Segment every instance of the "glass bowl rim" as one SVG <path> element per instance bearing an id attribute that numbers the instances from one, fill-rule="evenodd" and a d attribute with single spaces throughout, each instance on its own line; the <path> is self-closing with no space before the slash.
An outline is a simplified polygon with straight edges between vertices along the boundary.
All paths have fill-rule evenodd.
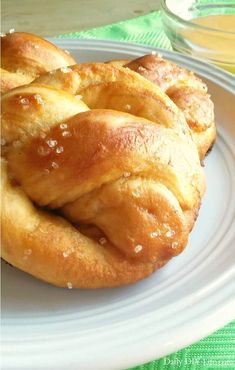
<path id="1" fill-rule="evenodd" d="M 191 21 L 186 20 L 177 15 L 171 11 L 168 7 L 166 3 L 167 0 L 160 0 L 160 4 L 163 11 L 169 16 L 180 23 L 181 23 L 190 27 L 193 28 L 204 30 L 208 30 L 217 34 L 219 33 L 219 34 L 235 35 L 235 32 L 226 31 L 222 31 L 217 29 L 205 26 L 200 25 L 195 23 Z M 235 9 L 235 4 L 228 3 L 226 4 L 220 2 L 217 4 L 213 4 L 221 7 L 227 5 L 230 7 Z"/>

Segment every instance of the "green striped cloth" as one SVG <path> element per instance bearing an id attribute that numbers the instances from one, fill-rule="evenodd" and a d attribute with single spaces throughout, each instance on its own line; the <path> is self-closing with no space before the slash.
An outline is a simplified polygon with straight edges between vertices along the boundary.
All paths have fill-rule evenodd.
<path id="1" fill-rule="evenodd" d="M 131 370 L 208 370 L 235 370 L 235 321 L 206 338 L 188 347 L 162 358 L 143 365 L 137 366 Z"/>
<path id="2" fill-rule="evenodd" d="M 135 370 L 198 370 L 235 370 L 235 321 L 222 329 L 197 343 L 170 355 L 143 365 L 136 367 Z M 171 49 L 171 44 L 164 33 L 161 22 L 160 12 L 152 12 L 152 13 L 133 19 L 85 31 L 65 34 L 58 37 L 63 38 L 67 37 L 74 38 L 106 39 L 133 42 L 160 47 L 162 48 Z"/>
<path id="3" fill-rule="evenodd" d="M 123 41 L 134 42 L 148 45 L 152 45 L 167 49 L 172 49 L 169 41 L 164 32 L 162 28 L 161 21 L 160 12 L 152 12 L 152 13 L 132 19 L 108 25 L 105 26 L 84 31 L 65 34 L 58 36 L 61 38 L 69 37 L 70 38 L 78 38 L 101 39 L 105 39 Z"/>

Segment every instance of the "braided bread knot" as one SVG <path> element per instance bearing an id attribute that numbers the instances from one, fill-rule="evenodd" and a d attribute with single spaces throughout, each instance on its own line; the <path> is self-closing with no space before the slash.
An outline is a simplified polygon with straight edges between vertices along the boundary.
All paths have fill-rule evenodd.
<path id="1" fill-rule="evenodd" d="M 72 67 L 68 73 L 59 70 L 41 77 L 33 83 L 13 90 L 2 96 L 2 136 L 5 142 L 3 153 L 4 158 L 3 171 L 5 175 L 3 183 L 5 195 L 3 204 L 4 240 L 4 258 L 20 268 L 46 281 L 60 286 L 89 287 L 105 287 L 131 283 L 147 276 L 183 250 L 187 243 L 189 234 L 196 218 L 205 188 L 205 181 L 196 146 L 182 113 L 157 86 L 130 70 L 101 63 L 87 63 Z"/>
<path id="2" fill-rule="evenodd" d="M 42 74 L 49 71 L 59 68 L 63 68 L 76 63 L 75 61 L 69 53 L 59 48 L 48 41 L 32 34 L 21 32 L 16 32 L 12 33 L 9 33 L 1 37 L 1 75 L 0 79 L 1 85 L 1 93 L 4 93 L 15 87 L 27 84 L 29 83 Z"/>
<path id="3" fill-rule="evenodd" d="M 160 56 L 154 55 L 146 55 L 130 62 L 122 62 L 121 64 L 130 69 L 138 73 L 161 88 L 182 111 L 191 130 L 195 142 L 198 148 L 200 158 L 203 159 L 210 148 L 212 147 L 216 137 L 216 131 L 214 119 L 214 106 L 209 94 L 206 84 L 191 71 L 185 69 L 169 61 L 164 59 Z"/>

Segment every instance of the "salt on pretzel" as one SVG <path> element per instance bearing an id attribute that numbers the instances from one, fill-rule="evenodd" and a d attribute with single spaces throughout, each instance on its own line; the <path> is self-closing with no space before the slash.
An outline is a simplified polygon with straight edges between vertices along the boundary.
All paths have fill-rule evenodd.
<path id="1" fill-rule="evenodd" d="M 191 72 L 177 66 L 173 63 L 156 56 L 148 55 L 127 64 L 123 61 L 115 61 L 108 63 L 84 63 L 68 68 L 66 75 L 62 70 L 55 71 L 51 74 L 46 74 L 39 77 L 36 81 L 40 83 L 44 83 L 64 89 L 74 94 L 80 94 L 86 103 L 93 108 L 113 108 L 131 113 L 151 120 L 155 122 L 160 122 L 168 127 L 175 124 L 177 114 L 178 127 L 180 126 L 185 131 L 190 130 L 198 149 L 200 159 L 203 160 L 207 152 L 214 142 L 216 133 L 214 119 L 214 108 L 205 84 Z M 174 103 L 181 109 L 176 109 Z M 165 98 L 167 93 L 170 99 Z M 122 68 L 123 63 L 126 68 Z"/>
<path id="2" fill-rule="evenodd" d="M 156 123 L 160 123 L 166 127 L 170 127 L 189 135 L 191 134 L 183 114 L 170 99 L 160 88 L 138 74 L 126 68 L 122 68 L 102 63 L 94 63 L 83 63 L 69 67 L 63 70 L 59 69 L 43 75 L 36 79 L 34 83 L 46 84 L 69 92 L 79 97 L 92 109 L 113 109 L 131 114 L 148 119 Z"/>
<path id="3" fill-rule="evenodd" d="M 142 91 L 133 73 L 128 72 L 130 85 L 129 94 L 134 93 L 134 86 L 137 93 L 131 97 L 131 114 L 120 111 L 120 98 L 124 94 L 123 87 L 128 85 L 114 79 L 114 85 L 105 98 L 112 100 L 112 109 L 100 109 L 84 104 L 94 102 L 90 92 L 90 83 L 83 85 L 84 102 L 70 92 L 43 84 L 34 83 L 11 90 L 2 96 L 2 138 L 4 146 L 3 155 L 3 186 L 2 213 L 3 239 L 2 255 L 6 261 L 38 278 L 58 286 L 88 288 L 111 287 L 135 282 L 149 275 L 185 248 L 190 231 L 196 218 L 205 187 L 205 180 L 195 144 L 185 128 L 184 120 L 178 110 L 160 90 L 151 88 L 152 84 L 147 82 Z M 141 116 L 151 114 L 151 110 L 138 115 L 140 107 L 133 105 L 141 103 L 141 98 L 151 100 L 154 122 Z M 64 78 L 72 79 L 73 87 L 82 75 L 77 73 L 64 73 Z M 94 77 L 90 68 L 90 78 Z M 102 99 L 102 91 L 97 95 Z M 131 86 L 131 77 L 134 81 Z"/>
<path id="4" fill-rule="evenodd" d="M 214 117 L 214 106 L 209 94 L 206 84 L 191 71 L 185 69 L 168 60 L 165 59 L 158 55 L 146 55 L 129 62 L 123 60 L 108 62 L 115 66 L 124 67 L 134 71 L 155 84 L 161 88 L 182 111 L 191 130 L 199 151 L 200 158 L 203 159 L 210 148 L 212 147 L 216 137 L 216 131 Z"/>
<path id="5" fill-rule="evenodd" d="M 48 41 L 30 33 L 18 32 L 9 33 L 1 37 L 1 93 L 6 92 L 15 87 L 29 83 L 35 79 L 35 78 L 44 73 L 55 69 L 68 66 L 76 63 L 70 54 L 56 46 Z"/>

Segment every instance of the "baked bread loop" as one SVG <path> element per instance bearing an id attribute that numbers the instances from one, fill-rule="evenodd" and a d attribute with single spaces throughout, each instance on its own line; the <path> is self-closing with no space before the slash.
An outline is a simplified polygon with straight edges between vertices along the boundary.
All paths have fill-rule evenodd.
<path id="1" fill-rule="evenodd" d="M 65 73 L 59 69 L 51 73 L 44 74 L 33 82 L 45 84 L 65 90 L 75 95 L 79 95 L 90 109 L 113 109 L 124 112 L 130 113 L 136 116 L 145 118 L 168 127 L 174 128 L 180 132 L 188 133 L 189 137 L 191 135 L 184 117 L 182 113 L 171 100 L 160 88 L 138 74 L 126 68 L 121 68 L 111 65 L 103 63 L 83 63 L 73 66 Z"/>
<path id="2" fill-rule="evenodd" d="M 80 233 L 71 223 L 60 217 L 38 208 L 32 203 L 19 186 L 13 185 L 9 178 L 6 161 L 2 162 L 2 179 L 1 183 L 2 197 L 2 258 L 18 268 L 44 281 L 60 287 L 73 288 L 90 288 L 109 287 L 127 284 L 140 280 L 152 273 L 168 260 L 154 263 L 145 263 L 127 258 L 115 248 L 105 238 L 105 243 L 101 232 L 91 228 Z M 92 236 L 87 237 L 84 232 Z"/>
<path id="3" fill-rule="evenodd" d="M 29 136 L 41 135 L 43 137 L 45 133 L 51 126 L 63 121 L 63 119 L 67 119 L 78 113 L 89 109 L 83 101 L 64 91 L 37 84 L 33 84 L 16 88 L 3 95 L 1 99 L 1 106 L 2 110 L 1 114 L 2 122 L 1 131 L 5 144 L 3 150 L 10 144 L 17 146 Z"/>
<path id="4" fill-rule="evenodd" d="M 192 72 L 180 67 L 174 63 L 164 59 L 160 56 L 156 55 L 146 55 L 128 63 L 120 62 L 123 66 L 132 70 L 138 73 L 161 88 L 180 109 L 183 113 L 191 130 L 199 151 L 200 159 L 204 158 L 208 150 L 212 147 L 216 137 L 216 131 L 214 119 L 214 106 L 209 94 L 206 84 Z"/>
<path id="5" fill-rule="evenodd" d="M 172 107 L 160 92 L 157 110 L 162 118 L 162 124 L 128 113 L 110 109 L 94 109 L 72 94 L 63 90 L 37 83 L 13 89 L 2 97 L 2 137 L 5 142 L 3 166 L 3 197 L 2 206 L 3 246 L 2 251 L 4 259 L 15 266 L 43 280 L 58 286 L 88 288 L 109 287 L 132 283 L 146 277 L 184 249 L 198 212 L 205 187 L 205 179 L 196 148 L 190 136 L 184 131 L 175 106 L 169 112 L 170 118 L 168 123 L 166 106 Z M 79 80 L 77 71 L 74 78 Z M 137 74 L 129 72 L 131 77 Z M 151 87 L 148 94 L 153 94 Z"/>
<path id="6" fill-rule="evenodd" d="M 18 32 L 9 33 L 2 37 L 1 38 L 1 93 L 4 93 L 17 86 L 28 84 L 40 75 L 48 71 L 74 64 L 76 63 L 72 56 L 58 47 L 48 41 L 30 33 Z"/>

